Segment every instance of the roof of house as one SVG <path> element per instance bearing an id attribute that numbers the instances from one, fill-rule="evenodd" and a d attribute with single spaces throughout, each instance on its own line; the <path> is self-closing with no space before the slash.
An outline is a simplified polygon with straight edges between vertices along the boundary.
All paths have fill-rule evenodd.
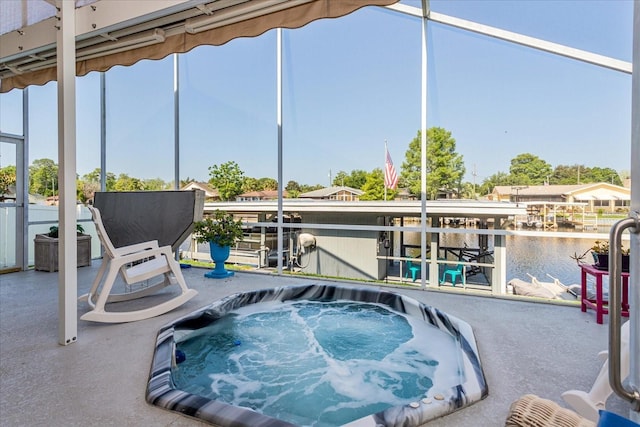
<path id="1" fill-rule="evenodd" d="M 584 188 L 592 184 L 583 184 L 581 185 L 542 185 L 520 186 L 498 186 L 494 187 L 493 193 L 503 194 L 505 195 L 516 194 L 524 196 L 527 195 L 554 195 L 567 194 L 576 190 Z"/>
<path id="2" fill-rule="evenodd" d="M 349 192 L 357 196 L 364 194 L 364 191 L 357 189 L 345 186 L 332 186 L 334 187 L 329 187 L 300 194 L 298 197 L 301 198 L 325 198 L 335 194 L 342 192 Z"/>
<path id="3" fill-rule="evenodd" d="M 205 192 L 205 197 L 211 198 L 212 197 L 219 197 L 219 193 L 218 190 L 213 188 L 206 183 L 202 182 L 193 181 L 180 188 L 184 191 L 195 189 L 201 190 Z"/>
<path id="4" fill-rule="evenodd" d="M 601 183 L 593 183 L 574 185 L 542 185 L 520 186 L 495 186 L 493 192 L 495 194 L 507 195 L 532 196 L 537 196 L 570 195 L 584 191 L 599 188 L 606 188 L 615 191 L 629 192 L 630 190 L 627 188 L 607 183 L 599 182 Z"/>
<path id="5" fill-rule="evenodd" d="M 420 217 L 422 206 L 420 200 L 388 201 L 351 201 L 329 200 L 284 199 L 283 204 L 283 209 L 288 212 L 301 214 L 330 212 L 344 214 L 364 214 L 378 216 L 407 216 Z M 466 200 L 436 200 L 434 201 L 426 201 L 426 211 L 428 216 L 446 216 L 480 218 L 492 218 L 526 214 L 526 205 L 507 202 L 501 202 Z M 236 213 L 254 213 L 258 212 L 273 213 L 278 212 L 279 207 L 277 200 L 263 200 L 265 201 L 227 202 L 217 202 L 205 203 L 204 211 L 207 212 L 218 209 Z"/>
<path id="6" fill-rule="evenodd" d="M 259 198 L 264 200 L 269 199 L 278 199 L 278 190 L 261 190 L 259 191 L 252 191 L 241 194 L 236 197 L 245 198 Z M 285 190 L 283 190 L 283 197 L 287 197 L 289 193 Z"/>

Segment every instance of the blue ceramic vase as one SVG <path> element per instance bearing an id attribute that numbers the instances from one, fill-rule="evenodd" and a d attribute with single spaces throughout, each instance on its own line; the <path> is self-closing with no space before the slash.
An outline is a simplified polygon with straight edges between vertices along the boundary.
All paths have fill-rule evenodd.
<path id="1" fill-rule="evenodd" d="M 230 253 L 230 246 L 221 246 L 214 242 L 210 242 L 210 253 L 211 257 L 215 264 L 214 269 L 204 274 L 208 278 L 213 278 L 217 279 L 230 277 L 234 275 L 234 272 L 226 270 L 224 266 L 226 261 L 229 257 Z"/>

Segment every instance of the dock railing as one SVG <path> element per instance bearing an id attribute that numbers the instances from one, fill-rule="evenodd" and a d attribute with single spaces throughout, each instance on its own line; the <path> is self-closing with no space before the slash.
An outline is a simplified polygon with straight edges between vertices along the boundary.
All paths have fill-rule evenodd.
<path id="1" fill-rule="evenodd" d="M 515 277 L 507 277 L 507 237 L 520 237 L 584 239 L 585 248 L 591 246 L 595 240 L 608 238 L 605 233 L 528 230 L 472 228 L 424 227 L 427 234 L 427 246 L 423 249 L 415 243 L 422 229 L 419 224 L 403 225 L 370 225 L 352 224 L 286 223 L 288 233 L 283 240 L 283 272 L 340 279 L 385 282 L 420 287 L 439 287 L 444 265 L 463 264 L 466 288 L 485 290 L 498 296 L 507 292 L 506 282 Z M 277 240 L 271 222 L 246 223 L 245 228 L 255 230 L 262 228 L 273 231 L 263 238 L 259 233 L 248 236 L 243 244 L 233 249 L 229 263 L 250 266 L 277 274 Z M 447 234 L 463 235 L 460 240 L 481 242 L 485 249 L 458 245 L 440 245 L 438 238 Z M 296 245 L 296 237 L 302 233 L 315 235 L 318 245 L 302 253 Z M 199 251 L 183 252 L 184 256 L 202 260 L 211 260 L 207 250 L 201 247 Z M 411 274 L 407 274 L 407 265 L 409 261 L 421 268 L 414 283 Z M 433 257 L 431 248 L 437 248 L 437 254 Z M 414 233 L 412 238 L 407 241 L 407 233 Z M 388 239 L 388 252 L 383 244 Z M 567 259 L 573 254 L 567 253 Z"/>
<path id="2" fill-rule="evenodd" d="M 269 267 L 269 259 L 277 247 L 277 241 L 273 233 L 246 232 L 244 236 L 243 240 L 237 242 L 230 250 L 230 256 L 226 263 L 233 264 L 251 266 L 259 269 Z M 208 244 L 198 244 L 193 235 L 191 235 L 189 248 L 180 251 L 181 258 L 189 259 L 206 262 L 212 262 L 208 247 Z M 289 232 L 288 232 L 283 234 L 288 247 Z M 288 249 L 285 252 L 285 259 L 288 258 Z"/>

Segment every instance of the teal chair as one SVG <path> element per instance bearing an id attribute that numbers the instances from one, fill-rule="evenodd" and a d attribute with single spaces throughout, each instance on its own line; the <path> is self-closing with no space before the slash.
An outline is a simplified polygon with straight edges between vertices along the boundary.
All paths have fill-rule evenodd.
<path id="1" fill-rule="evenodd" d="M 412 281 L 414 282 L 416 281 L 421 270 L 421 268 L 419 264 L 415 264 L 411 261 L 406 261 L 405 266 L 406 271 L 405 272 L 405 278 L 408 278 L 409 274 L 411 274 Z"/>
<path id="2" fill-rule="evenodd" d="M 463 286 L 465 285 L 464 268 L 463 264 L 457 264 L 455 268 L 451 268 L 445 267 L 440 284 L 444 284 L 447 276 L 450 276 L 450 281 L 454 287 L 459 277 L 461 279 Z"/>

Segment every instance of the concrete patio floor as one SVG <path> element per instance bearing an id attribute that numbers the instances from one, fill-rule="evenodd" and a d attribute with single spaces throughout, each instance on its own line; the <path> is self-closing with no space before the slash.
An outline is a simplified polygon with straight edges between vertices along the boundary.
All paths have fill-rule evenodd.
<path id="1" fill-rule="evenodd" d="M 206 425 L 194 419 L 147 404 L 145 393 L 157 330 L 163 325 L 227 295 L 248 290 L 321 281 L 317 279 L 282 276 L 253 272 L 237 272 L 234 277 L 223 280 L 205 279 L 202 274 L 207 270 L 192 268 L 183 270 L 188 285 L 199 292 L 198 296 L 174 311 L 152 319 L 126 324 L 100 324 L 78 320 L 78 342 L 68 346 L 58 346 L 58 302 L 57 273 L 30 271 L 0 275 L 0 426 L 193 426 Z M 466 293 L 390 288 L 467 321 L 474 329 L 489 390 L 489 397 L 466 409 L 431 422 L 428 426 L 503 426 L 511 403 L 526 393 L 532 393 L 565 406 L 560 393 L 570 389 L 589 390 L 601 367 L 597 353 L 607 348 L 608 325 L 597 325 L 594 312 L 581 313 L 579 306 L 564 306 L 476 296 Z M 92 266 L 78 269 L 78 293 L 86 293 L 101 261 L 95 259 Z M 609 410 L 628 417 L 628 408 L 622 400 L 612 395 L 608 402 Z M 78 317 L 88 310 L 86 304 L 78 303 Z M 344 286 L 380 286 L 350 282 Z"/>

